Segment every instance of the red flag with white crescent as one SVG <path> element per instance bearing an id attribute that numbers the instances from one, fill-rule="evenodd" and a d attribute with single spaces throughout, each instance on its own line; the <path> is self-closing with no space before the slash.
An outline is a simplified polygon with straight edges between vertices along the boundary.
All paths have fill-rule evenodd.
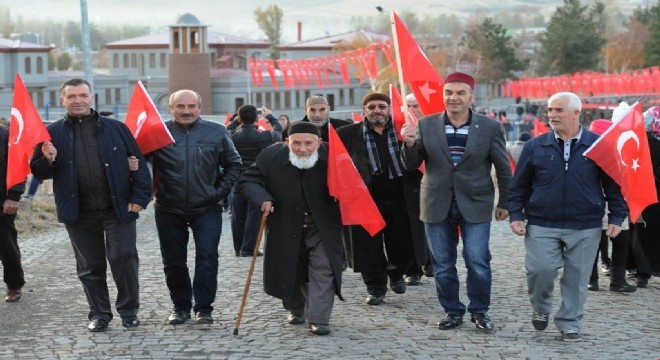
<path id="1" fill-rule="evenodd" d="M 7 163 L 6 188 L 8 189 L 15 185 L 24 181 L 30 172 L 29 162 L 34 151 L 34 147 L 40 143 L 51 139 L 50 135 L 38 113 L 22 80 L 17 72 L 15 79 L 9 131 Z"/>
<path id="2" fill-rule="evenodd" d="M 174 143 L 174 139 L 165 125 L 151 98 L 148 94 L 141 81 L 138 81 L 129 104 L 125 120 L 125 123 L 133 135 L 142 153 L 146 154 L 168 145 Z"/>
<path id="3" fill-rule="evenodd" d="M 636 102 L 620 120 L 614 122 L 588 150 L 583 154 L 594 161 L 621 187 L 621 191 L 630 211 L 630 221 L 635 222 L 647 206 L 658 202 L 657 193 L 655 185 L 653 169 L 641 105 Z"/>

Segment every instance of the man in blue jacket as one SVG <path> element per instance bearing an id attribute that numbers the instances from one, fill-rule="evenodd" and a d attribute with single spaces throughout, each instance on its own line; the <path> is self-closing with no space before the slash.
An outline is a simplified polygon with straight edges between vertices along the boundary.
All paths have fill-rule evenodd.
<path id="1" fill-rule="evenodd" d="M 618 185 L 595 163 L 582 155 L 599 137 L 580 126 L 581 101 L 577 95 L 563 91 L 550 97 L 547 108 L 549 123 L 553 130 L 527 142 L 522 151 L 513 180 L 508 205 L 511 229 L 516 235 L 525 236 L 526 257 L 525 261 L 530 301 L 534 309 L 532 323 L 536 330 L 544 330 L 547 326 L 552 303 L 554 283 L 560 267 L 564 269 L 560 282 L 562 301 L 559 309 L 554 318 L 554 323 L 561 333 L 563 341 L 581 341 L 581 322 L 593 260 L 598 248 L 606 200 L 610 211 L 607 236 L 613 238 L 620 234 L 622 221 L 627 215 L 627 209 Z"/>
<path id="2" fill-rule="evenodd" d="M 91 108 L 93 99 L 89 83 L 85 79 L 75 78 L 66 81 L 60 86 L 61 102 L 66 109 L 66 116 L 47 127 L 52 139 L 36 147 L 31 163 L 32 174 L 41 180 L 52 178 L 59 221 L 65 224 L 75 253 L 78 276 L 82 283 L 90 309 L 88 330 L 94 332 L 106 330 L 112 317 L 106 278 L 106 258 L 110 265 L 118 292 L 116 306 L 125 327 L 136 327 L 140 324 L 137 316 L 139 304 L 138 261 L 136 242 L 136 221 L 139 212 L 151 201 L 151 178 L 143 157 L 130 131 L 123 123 L 101 115 Z M 126 159 L 135 156 L 138 161 L 137 171 L 130 170 Z"/>

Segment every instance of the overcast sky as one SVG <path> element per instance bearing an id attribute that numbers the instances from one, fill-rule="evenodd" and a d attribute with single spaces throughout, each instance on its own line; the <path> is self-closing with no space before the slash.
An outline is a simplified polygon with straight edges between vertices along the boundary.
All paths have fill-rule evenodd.
<path id="1" fill-rule="evenodd" d="M 426 14 L 455 14 L 466 17 L 475 10 L 490 11 L 497 6 L 507 4 L 512 8 L 525 3 L 539 3 L 553 7 L 563 2 L 559 0 L 463 0 L 459 2 L 439 0 L 277 0 L 190 0 L 88 0 L 88 15 L 91 22 L 133 23 L 139 25 L 148 25 L 155 29 L 175 23 L 179 15 L 189 12 L 194 15 L 212 31 L 237 35 L 255 39 L 264 37 L 256 25 L 253 14 L 254 8 L 274 3 L 281 7 L 284 13 L 283 33 L 284 43 L 296 41 L 296 22 L 303 21 L 303 40 L 333 34 L 349 31 L 351 27 L 350 20 L 352 16 L 373 16 L 379 14 L 375 6 L 382 6 L 386 12 L 408 10 L 418 12 L 422 18 Z M 10 7 L 11 16 L 14 20 L 19 16 L 28 19 L 80 20 L 80 0 L 2 0 L 2 4 Z"/>

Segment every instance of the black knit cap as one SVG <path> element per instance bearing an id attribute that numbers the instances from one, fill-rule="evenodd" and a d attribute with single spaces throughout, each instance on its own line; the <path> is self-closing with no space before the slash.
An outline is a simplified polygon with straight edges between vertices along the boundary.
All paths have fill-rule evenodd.
<path id="1" fill-rule="evenodd" d="M 319 136 L 321 135 L 317 126 L 309 122 L 305 121 L 297 121 L 288 127 L 287 135 L 290 136 L 297 133 L 307 133 Z"/>

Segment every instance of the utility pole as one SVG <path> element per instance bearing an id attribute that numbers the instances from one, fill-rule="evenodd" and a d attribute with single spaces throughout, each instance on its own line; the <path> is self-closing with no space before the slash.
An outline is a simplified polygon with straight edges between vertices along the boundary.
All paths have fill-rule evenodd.
<path id="1" fill-rule="evenodd" d="M 80 0 L 81 8 L 82 37 L 82 43 L 84 58 L 84 68 L 85 76 L 86 80 L 90 83 L 90 92 L 93 97 L 94 95 L 94 82 L 92 70 L 92 64 L 90 42 L 90 37 L 88 20 L 87 1 L 85 0 Z"/>

